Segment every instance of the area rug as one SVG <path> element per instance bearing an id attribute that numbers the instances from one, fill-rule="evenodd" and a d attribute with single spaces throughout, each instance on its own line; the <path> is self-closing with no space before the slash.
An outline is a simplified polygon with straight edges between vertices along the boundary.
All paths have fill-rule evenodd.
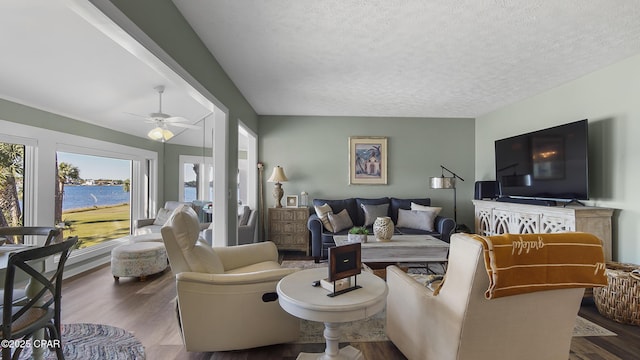
<path id="1" fill-rule="evenodd" d="M 361 321 L 350 322 L 341 324 L 340 328 L 341 332 L 341 342 L 367 342 L 388 341 L 385 331 L 385 312 L 383 311 L 376 315 Z M 297 343 L 321 343 L 325 342 L 323 335 L 324 323 L 301 320 L 300 331 L 300 337 Z M 575 337 L 602 336 L 616 336 L 616 334 L 590 321 L 578 316 L 575 325 L 573 335 Z"/>
<path id="2" fill-rule="evenodd" d="M 383 311 L 376 315 L 367 319 L 360 321 L 344 323 L 340 327 L 342 334 L 341 341 L 350 342 L 367 342 L 384 341 L 388 340 L 385 331 L 385 312 Z M 588 320 L 578 316 L 576 319 L 573 335 L 575 337 L 604 336 L 616 336 L 616 334 Z M 324 323 L 301 320 L 300 333 L 300 337 L 297 343 L 324 343 L 323 335 Z M 292 268 L 310 269 L 311 268 L 327 267 L 327 263 L 316 263 L 312 261 L 304 260 L 285 260 L 281 262 L 283 267 Z M 417 269 L 412 269 L 412 271 L 420 271 Z"/>
<path id="3" fill-rule="evenodd" d="M 326 262 L 315 263 L 314 261 L 310 260 L 285 260 L 281 262 L 281 266 L 287 268 L 294 268 L 307 269 L 324 267 L 328 267 L 328 263 L 325 261 Z"/>
<path id="4" fill-rule="evenodd" d="M 145 359 L 144 347 L 136 337 L 131 333 L 124 329 L 112 326 L 100 324 L 80 323 L 62 324 L 63 352 L 66 360 L 141 360 Z M 32 359 L 32 348 L 26 347 L 22 353 L 19 359 Z M 45 350 L 44 359 L 57 359 L 55 351 Z"/>

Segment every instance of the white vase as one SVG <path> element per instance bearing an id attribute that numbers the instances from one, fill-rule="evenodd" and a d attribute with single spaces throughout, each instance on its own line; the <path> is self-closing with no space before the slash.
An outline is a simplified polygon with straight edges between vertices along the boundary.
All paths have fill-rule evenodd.
<path id="1" fill-rule="evenodd" d="M 390 241 L 393 235 L 394 231 L 394 225 L 390 217 L 377 217 L 373 225 L 373 229 L 375 237 L 377 241 Z"/>

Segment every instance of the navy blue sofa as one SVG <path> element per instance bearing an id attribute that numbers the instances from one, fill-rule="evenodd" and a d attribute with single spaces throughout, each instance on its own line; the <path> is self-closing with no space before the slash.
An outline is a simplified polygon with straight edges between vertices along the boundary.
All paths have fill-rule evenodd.
<path id="1" fill-rule="evenodd" d="M 389 203 L 388 214 L 394 223 L 398 224 L 398 210 L 403 209 L 410 210 L 411 206 L 411 202 L 426 206 L 431 206 L 431 202 L 430 198 L 424 198 L 404 199 L 384 197 L 375 199 L 365 198 L 351 198 L 334 200 L 314 199 L 313 206 L 319 206 L 327 204 L 331 207 L 334 214 L 346 209 L 355 227 L 356 226 L 362 226 L 365 222 L 365 215 L 361 205 L 379 205 Z M 311 252 L 316 262 L 327 257 L 328 253 L 328 248 L 335 246 L 333 239 L 333 235 L 344 235 L 348 233 L 349 228 L 336 233 L 328 231 L 324 226 L 322 222 L 316 213 L 314 207 L 310 207 L 310 214 L 307 225 L 311 233 Z M 395 227 L 395 234 L 428 234 L 448 243 L 450 236 L 454 231 L 456 227 L 454 219 L 436 216 L 434 223 L 434 232 L 429 232 L 424 230 L 402 227 Z M 374 234 L 370 225 L 369 230 L 370 234 Z"/>

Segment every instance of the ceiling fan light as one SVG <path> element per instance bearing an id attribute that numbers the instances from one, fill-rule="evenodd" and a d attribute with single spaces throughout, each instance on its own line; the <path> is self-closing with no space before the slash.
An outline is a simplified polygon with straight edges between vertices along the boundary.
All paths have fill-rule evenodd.
<path id="1" fill-rule="evenodd" d="M 157 128 L 151 129 L 147 135 L 150 139 L 157 141 L 161 141 L 164 142 L 172 138 L 174 135 L 171 131 L 165 128 L 159 127 L 155 127 Z"/>

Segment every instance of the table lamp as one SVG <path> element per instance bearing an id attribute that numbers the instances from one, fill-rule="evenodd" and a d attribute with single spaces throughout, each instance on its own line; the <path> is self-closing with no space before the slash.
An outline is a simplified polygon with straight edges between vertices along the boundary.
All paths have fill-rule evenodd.
<path id="1" fill-rule="evenodd" d="M 282 208 L 281 200 L 284 193 L 282 189 L 281 182 L 285 182 L 288 181 L 283 168 L 279 166 L 275 166 L 273 170 L 272 174 L 267 181 L 270 182 L 275 182 L 274 186 L 273 195 L 276 201 L 274 206 L 277 208 Z"/>

